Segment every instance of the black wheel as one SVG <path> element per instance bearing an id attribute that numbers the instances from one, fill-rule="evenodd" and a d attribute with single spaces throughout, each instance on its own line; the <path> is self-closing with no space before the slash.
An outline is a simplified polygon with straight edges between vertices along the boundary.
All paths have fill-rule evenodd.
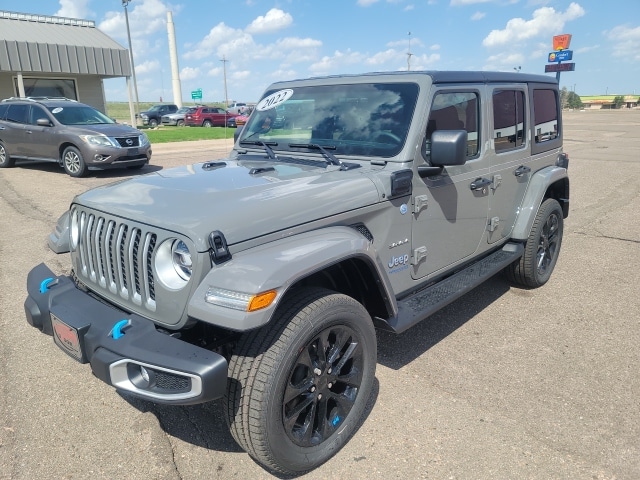
<path id="1" fill-rule="evenodd" d="M 558 258 L 561 246 L 563 234 L 563 212 L 558 202 L 554 199 L 546 199 L 540 206 L 527 241 L 525 245 L 525 251 L 521 258 L 505 269 L 505 273 L 508 279 L 516 285 L 531 288 L 536 288 L 542 286 L 549 280 Z"/>
<path id="2" fill-rule="evenodd" d="M 6 168 L 13 167 L 15 163 L 15 160 L 11 158 L 9 154 L 6 149 L 5 145 L 1 142 L 0 143 L 0 168 Z"/>
<path id="3" fill-rule="evenodd" d="M 154 128 L 158 126 L 158 120 L 154 119 L 149 119 L 148 123 L 151 128 Z"/>
<path id="4" fill-rule="evenodd" d="M 63 166 L 67 174 L 73 177 L 82 177 L 86 175 L 88 169 L 80 151 L 75 147 L 69 146 L 64 150 L 62 160 Z"/>
<path id="5" fill-rule="evenodd" d="M 202 125 L 204 127 L 212 127 L 212 122 L 209 120 L 205 120 Z"/>
<path id="6" fill-rule="evenodd" d="M 230 361 L 229 369 L 230 375 L 226 398 L 228 423 L 233 437 L 254 459 L 267 468 L 289 475 L 297 475 L 315 468 L 329 459 L 345 444 L 358 427 L 373 385 L 377 356 L 376 336 L 370 316 L 361 304 L 350 297 L 320 288 L 300 289 L 284 299 L 271 324 L 242 336 Z"/>
<path id="7" fill-rule="evenodd" d="M 181 127 L 183 127 L 185 124 L 184 120 L 177 120 L 176 125 L 176 126 Z"/>

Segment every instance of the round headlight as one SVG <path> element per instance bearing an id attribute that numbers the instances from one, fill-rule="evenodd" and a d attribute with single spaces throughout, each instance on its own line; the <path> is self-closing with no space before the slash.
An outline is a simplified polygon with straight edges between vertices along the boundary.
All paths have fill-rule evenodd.
<path id="1" fill-rule="evenodd" d="M 187 246 L 182 240 L 173 241 L 172 248 L 172 259 L 174 267 L 179 276 L 185 281 L 189 281 L 192 271 L 192 262 L 191 255 Z"/>
<path id="2" fill-rule="evenodd" d="M 173 290 L 178 290 L 184 288 L 187 284 L 192 273 L 193 263 L 191 253 L 186 243 L 179 239 L 173 239 L 165 240 L 157 249 L 154 264 L 158 280 L 167 288 Z"/>
<path id="3" fill-rule="evenodd" d="M 70 238 L 71 248 L 75 250 L 78 244 L 80 232 L 78 216 L 78 212 L 74 209 L 71 215 L 70 230 Z"/>

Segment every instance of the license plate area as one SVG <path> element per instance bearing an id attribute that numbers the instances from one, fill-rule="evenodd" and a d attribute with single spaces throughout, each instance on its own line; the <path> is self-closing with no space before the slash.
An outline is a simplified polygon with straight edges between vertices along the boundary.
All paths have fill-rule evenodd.
<path id="1" fill-rule="evenodd" d="M 86 362 L 80 336 L 77 329 L 69 325 L 56 316 L 55 314 L 50 313 L 52 326 L 54 343 L 66 353 L 78 361 L 83 363 Z"/>
<path id="2" fill-rule="evenodd" d="M 139 154 L 139 149 L 137 148 L 129 148 L 127 153 L 129 157 L 130 156 L 134 156 Z"/>

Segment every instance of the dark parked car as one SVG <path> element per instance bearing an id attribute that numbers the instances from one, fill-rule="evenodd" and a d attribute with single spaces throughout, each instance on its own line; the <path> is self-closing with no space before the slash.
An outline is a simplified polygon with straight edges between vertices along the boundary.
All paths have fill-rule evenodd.
<path id="1" fill-rule="evenodd" d="M 141 168 L 148 163 L 151 157 L 151 147 L 147 136 L 135 128 L 117 123 L 93 107 L 68 99 L 40 97 L 31 98 L 13 98 L 0 101 L 0 167 L 13 167 L 16 159 L 58 162 L 71 177 L 83 177 L 89 169 L 104 169 L 118 167 Z"/>
<path id="2" fill-rule="evenodd" d="M 228 113 L 222 108 L 216 107 L 203 107 L 198 107 L 192 112 L 188 112 L 185 116 L 185 126 L 201 126 L 205 127 L 220 126 L 225 126 L 230 118 L 238 116 L 237 115 Z"/>
<path id="3" fill-rule="evenodd" d="M 162 116 L 172 113 L 176 113 L 178 109 L 177 105 L 171 104 L 159 104 L 153 106 L 148 110 L 140 113 L 140 117 L 143 121 L 143 125 L 147 125 L 151 127 L 155 127 L 159 125 L 161 121 Z"/>

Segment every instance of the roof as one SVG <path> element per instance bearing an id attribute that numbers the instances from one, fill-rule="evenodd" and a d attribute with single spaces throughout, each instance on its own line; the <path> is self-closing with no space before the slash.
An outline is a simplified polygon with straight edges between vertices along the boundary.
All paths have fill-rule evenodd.
<path id="1" fill-rule="evenodd" d="M 34 72 L 78 74 L 91 74 L 109 77 L 129 76 L 131 72 L 128 50 L 95 27 L 95 22 L 86 20 L 12 12 L 0 10 L 0 71 L 29 73 Z"/>

